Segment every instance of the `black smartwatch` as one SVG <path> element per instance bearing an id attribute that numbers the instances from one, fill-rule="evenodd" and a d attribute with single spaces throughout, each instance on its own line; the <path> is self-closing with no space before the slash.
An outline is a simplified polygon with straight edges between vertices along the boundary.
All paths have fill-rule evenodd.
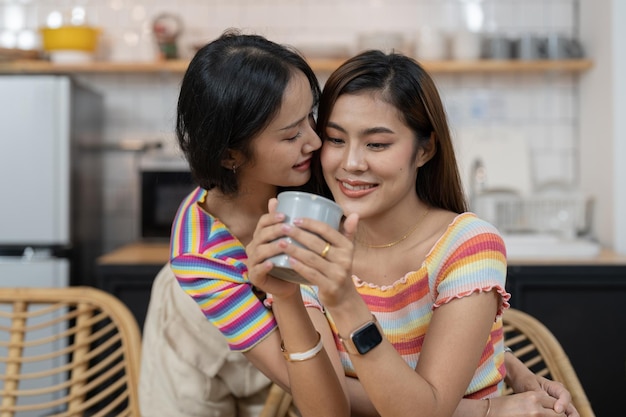
<path id="1" fill-rule="evenodd" d="M 344 339 L 343 337 L 339 336 L 341 342 L 348 353 L 352 355 L 361 355 L 365 354 L 381 343 L 383 339 L 382 332 L 376 319 L 373 315 L 372 320 L 359 327 L 351 333 L 348 339 Z"/>

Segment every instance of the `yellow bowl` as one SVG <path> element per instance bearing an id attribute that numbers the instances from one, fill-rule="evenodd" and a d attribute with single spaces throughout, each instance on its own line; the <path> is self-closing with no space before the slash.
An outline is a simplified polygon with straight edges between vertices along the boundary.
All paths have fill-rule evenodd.
<path id="1" fill-rule="evenodd" d="M 87 26 L 64 26 L 57 28 L 41 28 L 43 47 L 44 51 L 74 50 L 90 52 L 94 52 L 97 48 L 100 29 Z"/>

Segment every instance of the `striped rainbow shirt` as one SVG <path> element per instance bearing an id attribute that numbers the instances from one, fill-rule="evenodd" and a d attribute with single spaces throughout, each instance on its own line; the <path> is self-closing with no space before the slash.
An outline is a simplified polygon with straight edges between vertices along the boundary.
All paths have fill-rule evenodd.
<path id="1" fill-rule="evenodd" d="M 383 287 L 365 282 L 353 275 L 353 280 L 358 291 L 379 322 L 387 338 L 412 368 L 416 367 L 425 335 L 434 310 L 449 301 L 481 291 L 495 290 L 501 294 L 501 303 L 478 367 L 465 394 L 465 398 L 483 398 L 503 394 L 505 376 L 503 334 L 501 312 L 509 306 L 508 302 L 510 295 L 505 290 L 506 266 L 506 254 L 503 242 L 497 230 L 493 226 L 470 213 L 465 213 L 456 217 L 426 257 L 420 269 L 408 273 L 390 286 Z M 329 313 L 326 313 L 331 325 L 346 375 L 355 376 L 354 368 L 338 337 L 336 328 Z M 323 309 L 314 287 L 302 286 L 303 296 L 308 307 Z"/>
<path id="2" fill-rule="evenodd" d="M 244 262 L 247 258 L 244 247 L 222 222 L 202 209 L 199 204 L 203 202 L 207 193 L 205 189 L 197 188 L 184 199 L 179 208 L 173 223 L 170 245 L 170 261 L 172 269 L 180 285 L 197 303 L 208 320 L 217 327 L 226 338 L 231 351 L 247 351 L 264 338 L 276 328 L 276 323 L 272 314 L 256 296 L 248 279 L 248 271 Z"/>

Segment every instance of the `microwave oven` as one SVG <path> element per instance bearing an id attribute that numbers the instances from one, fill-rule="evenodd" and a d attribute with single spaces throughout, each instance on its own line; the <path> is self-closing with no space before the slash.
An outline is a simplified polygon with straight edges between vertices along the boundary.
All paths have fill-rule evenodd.
<path id="1" fill-rule="evenodd" d="M 167 241 L 170 237 L 172 223 L 179 206 L 184 198 L 197 186 L 185 161 L 178 160 L 170 161 L 156 159 L 140 164 L 140 192 L 141 196 L 140 209 L 141 238 L 148 240 L 160 240 Z"/>

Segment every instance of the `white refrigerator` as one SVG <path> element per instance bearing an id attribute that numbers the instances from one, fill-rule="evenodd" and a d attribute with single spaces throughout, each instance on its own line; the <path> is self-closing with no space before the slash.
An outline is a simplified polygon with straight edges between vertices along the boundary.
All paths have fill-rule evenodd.
<path id="1" fill-rule="evenodd" d="M 0 79 L 0 286 L 62 286 L 72 284 L 89 284 L 95 270 L 94 261 L 101 243 L 101 213 L 102 191 L 101 156 L 93 151 L 102 140 L 103 100 L 100 94 L 75 82 L 71 77 L 60 75 L 2 75 Z M 49 273 L 29 273 L 31 264 L 34 272 L 45 266 Z M 19 275 L 13 272 L 19 267 Z"/>
<path id="2" fill-rule="evenodd" d="M 57 75 L 0 75 L 0 291 L 5 287 L 62 287 L 70 285 L 91 285 L 95 280 L 95 258 L 100 255 L 101 241 L 101 156 L 92 151 L 102 139 L 103 100 L 101 95 L 77 83 L 69 76 Z M 37 372 L 61 365 L 65 358 L 55 357 L 44 361 L 26 364 L 23 372 Z M 5 349 L 10 336 L 0 322 L 0 349 Z M 59 382 L 44 380 L 32 381 L 28 388 Z M 22 417 L 36 416 L 40 413 L 17 413 Z M 46 352 L 32 351 L 31 355 L 45 355 Z M 53 392 L 48 400 L 63 394 Z M 6 364 L 0 363 L 0 375 Z"/>

